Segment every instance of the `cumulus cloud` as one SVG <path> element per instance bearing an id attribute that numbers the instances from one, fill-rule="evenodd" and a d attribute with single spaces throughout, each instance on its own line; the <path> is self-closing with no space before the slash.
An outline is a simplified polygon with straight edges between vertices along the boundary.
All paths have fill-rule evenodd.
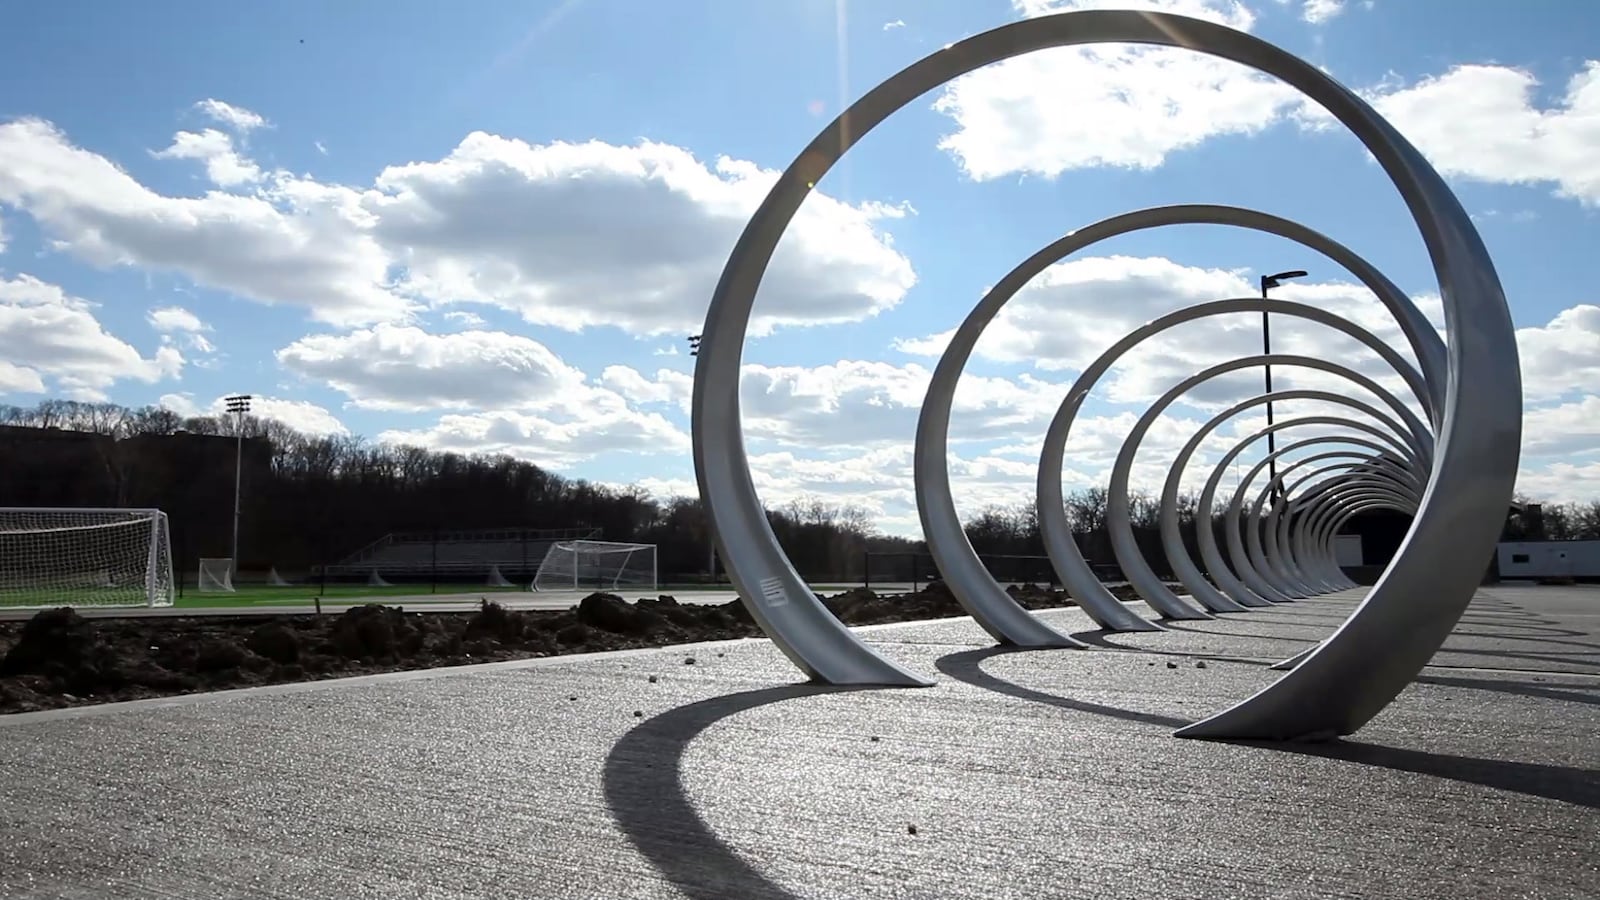
<path id="1" fill-rule="evenodd" d="M 361 324 L 403 316 L 413 304 L 388 286 L 388 255 L 364 230 L 356 192 L 286 181 L 281 187 L 293 191 L 293 208 L 285 208 L 269 197 L 212 191 L 198 197 L 169 197 L 147 188 L 107 158 L 72 144 L 54 125 L 33 117 L 0 124 L 0 203 L 29 213 L 54 248 L 96 266 L 177 272 L 197 283 L 265 303 L 305 307 L 315 318 L 335 324 Z"/>
<path id="2" fill-rule="evenodd" d="M 1051 266 L 1022 289 L 985 332 L 975 351 L 978 358 L 1076 374 L 1132 330 L 1168 312 L 1216 300 L 1253 297 L 1259 291 L 1240 272 L 1187 266 L 1162 257 L 1109 256 L 1072 259 Z M 1094 396 L 1118 402 L 1146 402 L 1204 367 L 1261 351 L 1261 319 L 1257 313 L 1232 313 L 1176 326 L 1135 347 L 1103 378 Z M 1405 387 L 1385 361 L 1354 339 L 1321 324 L 1283 315 L 1273 315 L 1272 346 L 1273 353 L 1334 359 L 1408 398 Z M 1343 282 L 1295 283 L 1276 289 L 1274 298 L 1317 307 L 1347 318 L 1393 348 L 1414 365 L 1416 361 L 1392 316 L 1363 286 Z M 1242 384 L 1259 385 L 1262 373 L 1257 369 L 1215 379 L 1185 397 L 1186 405 L 1213 409 L 1243 397 Z M 1329 386 L 1346 391 L 1348 382 L 1305 369 L 1275 369 L 1275 388 Z M 948 344 L 950 332 L 899 341 L 895 348 L 917 356 L 938 356 Z M 1436 327 L 1443 319 L 1436 297 L 1414 298 Z"/>
<path id="3" fill-rule="evenodd" d="M 176 134 L 171 145 L 164 150 L 153 152 L 152 157 L 159 159 L 180 159 L 195 160 L 202 163 L 210 180 L 219 187 L 230 188 L 259 181 L 264 176 L 260 167 L 240 154 L 229 135 L 221 131 L 208 128 L 199 133 L 183 131 Z"/>
<path id="4" fill-rule="evenodd" d="M 1281 83 L 1246 67 L 1183 50 L 1116 45 L 1042 51 L 978 70 L 947 85 L 933 105 L 956 125 L 940 144 L 974 180 L 1016 175 L 1056 176 L 1065 171 L 1094 167 L 1155 168 L 1174 152 L 1226 135 L 1252 135 L 1283 121 L 1314 130 L 1331 130 L 1334 119 Z M 1558 102 L 1542 108 L 1533 97 L 1540 81 L 1527 70 L 1500 64 L 1463 64 L 1413 83 L 1385 82 L 1361 91 L 1445 175 L 1497 184 L 1550 184 L 1558 194 L 1591 206 L 1600 205 L 1600 157 L 1589 151 L 1600 139 L 1600 61 L 1589 60 L 1569 78 Z M 1148 0 L 1137 7 L 1188 15 L 1249 31 L 1255 15 L 1241 4 L 1224 0 Z M 1024 16 L 1127 4 L 1120 0 L 1017 0 L 1016 7 Z M 1328 21 L 1347 7 L 1343 0 L 1305 0 L 1301 17 L 1316 24 Z"/>
<path id="5" fill-rule="evenodd" d="M 1313 131 L 1333 129 L 1332 117 L 1282 83 L 1239 65 L 1181 49 L 1113 45 L 1037 52 L 976 71 L 945 86 L 933 105 L 957 127 L 939 143 L 972 179 L 985 180 L 1019 174 L 1054 177 L 1066 171 L 1094 167 L 1155 168 L 1171 154 L 1217 137 L 1256 133 L 1285 121 Z M 1524 69 L 1502 64 L 1464 64 L 1409 84 L 1392 80 L 1360 91 L 1445 175 L 1493 183 L 1555 186 L 1557 195 L 1600 206 L 1600 158 L 1590 150 L 1600 139 L 1600 61 L 1589 60 L 1567 80 L 1564 93 L 1548 108 L 1535 102 L 1539 79 Z M 1250 31 L 1256 18 L 1246 7 L 1230 0 L 1145 0 L 1132 7 L 1178 13 Z M 1129 6 L 1124 0 L 1016 0 L 1015 7 L 1025 16 L 1077 9 Z M 1307 0 L 1300 9 L 1307 22 L 1324 23 L 1346 8 L 1342 0 Z"/>
<path id="6" fill-rule="evenodd" d="M 106 389 L 125 378 L 149 384 L 179 376 L 185 362 L 181 353 L 170 346 L 159 348 L 151 358 L 145 358 L 136 348 L 106 331 L 94 315 L 95 304 L 67 293 L 61 288 L 25 274 L 10 278 L 0 277 L 0 360 L 0 391 L 40 393 L 48 389 L 58 390 L 77 400 L 104 400 Z"/>
<path id="7" fill-rule="evenodd" d="M 254 396 L 251 402 L 251 415 L 265 419 L 276 420 L 303 434 L 315 436 L 341 436 L 350 434 L 350 430 L 331 412 L 324 407 L 308 401 L 287 399 L 265 396 Z M 161 395 L 156 405 L 185 417 L 202 416 L 223 416 L 227 413 L 226 395 L 219 395 L 206 402 L 197 402 L 191 392 L 175 392 Z"/>
<path id="8" fill-rule="evenodd" d="M 443 416 L 435 425 L 420 429 L 384 431 L 379 440 L 442 451 L 507 454 L 548 466 L 566 466 L 611 452 L 629 454 L 683 454 L 689 450 L 689 436 L 658 413 L 643 413 L 615 407 L 606 409 L 576 411 L 565 407 L 542 413 L 507 410 Z"/>
<path id="9" fill-rule="evenodd" d="M 564 466 L 611 451 L 646 453 L 680 453 L 688 450 L 688 435 L 659 412 L 640 411 L 636 405 L 661 400 L 681 389 L 680 383 L 647 384 L 637 373 L 612 366 L 596 384 L 541 343 L 525 337 L 485 330 L 435 335 L 414 327 L 382 325 L 345 334 L 308 336 L 278 351 L 277 358 L 286 369 L 345 393 L 357 409 L 410 412 L 457 410 L 422 428 L 385 430 L 380 439 L 456 452 L 508 453 L 545 465 Z"/>
<path id="10" fill-rule="evenodd" d="M 207 354 L 215 352 L 215 348 L 205 334 L 213 329 L 188 310 L 177 306 L 150 309 L 147 313 L 146 318 L 151 327 L 163 336 L 163 343 L 180 342 L 198 353 Z"/>
<path id="11" fill-rule="evenodd" d="M 640 335 L 676 332 L 703 322 L 707 301 L 736 238 L 778 174 L 741 161 L 721 157 L 710 168 L 680 148 L 653 142 L 624 148 L 599 142 L 536 144 L 474 132 L 443 160 L 392 167 L 380 174 L 363 205 L 374 216 L 373 235 L 396 252 L 406 271 L 401 284 L 416 296 L 494 304 L 517 313 L 529 322 L 573 330 L 612 323 Z M 904 208 L 872 203 L 850 205 L 817 192 L 809 197 L 771 264 L 751 330 L 763 335 L 776 326 L 856 321 L 894 307 L 916 281 L 909 263 L 877 228 L 880 221 L 904 215 Z"/>
<path id="12" fill-rule="evenodd" d="M 1070 170 L 1102 166 L 1147 169 L 1161 165 L 1169 154 L 1224 134 L 1254 134 L 1303 105 L 1300 96 L 1289 86 L 1240 65 L 1181 49 L 1132 45 L 1100 45 L 1087 47 L 1050 49 L 1007 60 L 956 79 L 941 90 L 933 108 L 954 121 L 957 129 L 940 140 L 939 146 L 954 156 L 969 177 L 982 181 L 1019 173 L 1053 177 Z M 1253 27 L 1255 15 L 1239 2 L 1204 0 L 1017 0 L 1016 7 L 1026 16 L 1093 8 L 1135 8 L 1174 13 L 1214 21 L 1246 32 Z"/>
<path id="13" fill-rule="evenodd" d="M 473 330 L 446 334 L 430 334 L 417 327 L 384 325 L 337 335 L 328 334 L 307 336 L 278 351 L 275 357 L 286 369 L 344 392 L 356 406 L 373 410 L 416 411 L 447 409 L 542 407 L 570 400 L 574 391 L 584 391 L 585 375 L 535 340 L 499 332 Z"/>
<path id="14" fill-rule="evenodd" d="M 1313 24 L 1322 24 L 1334 18 L 1344 11 L 1345 4 L 1344 0 L 1305 0 L 1302 9 L 1302 18 L 1307 22 Z"/>
<path id="15" fill-rule="evenodd" d="M 250 110 L 215 99 L 208 98 L 195 104 L 196 108 L 205 115 L 242 133 L 268 126 L 267 120 L 263 116 Z"/>
<path id="16" fill-rule="evenodd" d="M 1546 326 L 1518 328 L 1517 335 L 1525 395 L 1533 400 L 1547 400 L 1575 392 L 1593 392 L 1600 386 L 1600 305 L 1583 304 L 1561 311 Z"/>
<path id="17" fill-rule="evenodd" d="M 1502 65 L 1463 65 L 1405 87 L 1397 86 L 1368 92 L 1377 110 L 1391 120 L 1443 174 L 1500 184 L 1553 185 L 1557 194 L 1591 207 L 1600 205 L 1600 158 L 1592 150 L 1600 141 L 1600 61 L 1590 60 L 1569 79 L 1557 105 L 1541 109 L 1533 99 L 1540 82 L 1526 70 Z"/>
<path id="18" fill-rule="evenodd" d="M 197 197 L 168 197 L 145 186 L 105 157 L 75 145 L 55 125 L 31 117 L 0 125 L 0 203 L 29 213 L 58 249 L 96 265 L 175 271 L 196 282 L 261 302 L 302 307 L 319 321 L 345 328 L 410 320 L 423 308 L 475 302 L 507 309 L 529 322 L 572 330 L 608 325 L 636 334 L 672 333 L 703 322 L 706 303 L 738 235 L 778 174 L 748 162 L 722 157 L 707 165 L 682 148 L 657 143 L 617 146 L 597 141 L 538 145 L 479 132 L 468 135 L 444 159 L 387 167 L 367 186 L 337 184 L 256 166 L 222 131 L 182 132 L 156 157 L 200 160 L 218 188 Z M 916 281 L 912 268 L 881 227 L 909 208 L 873 202 L 849 204 L 817 191 L 808 198 L 773 258 L 750 328 L 758 336 L 778 327 L 859 321 L 894 307 Z"/>

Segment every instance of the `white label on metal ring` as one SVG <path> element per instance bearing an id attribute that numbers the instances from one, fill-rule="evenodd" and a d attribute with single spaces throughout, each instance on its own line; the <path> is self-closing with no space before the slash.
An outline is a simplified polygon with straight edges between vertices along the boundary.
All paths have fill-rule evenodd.
<path id="1" fill-rule="evenodd" d="M 769 577 L 760 582 L 762 594 L 767 606 L 779 606 L 784 605 L 788 602 L 781 577 Z"/>

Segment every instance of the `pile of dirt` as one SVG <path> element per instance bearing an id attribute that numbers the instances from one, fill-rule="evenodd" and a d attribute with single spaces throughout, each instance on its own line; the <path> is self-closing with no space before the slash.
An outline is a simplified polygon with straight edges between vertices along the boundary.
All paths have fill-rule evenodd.
<path id="1" fill-rule="evenodd" d="M 0 714 L 279 683 L 511 659 L 761 636 L 748 610 L 738 601 L 717 605 L 681 604 L 671 595 L 629 602 L 614 594 L 595 593 L 565 612 L 511 610 L 486 599 L 475 613 L 419 612 L 378 604 L 351 607 L 336 615 L 229 616 L 86 618 L 69 608 L 43 610 L 24 622 L 0 622 Z M 854 626 L 963 615 L 963 611 L 943 583 L 935 582 L 912 594 L 884 595 L 860 588 L 822 600 L 841 621 Z M 1018 602 L 1031 609 L 1071 604 L 1063 592 L 1027 586 L 1011 590 Z"/>
<path id="2" fill-rule="evenodd" d="M 759 631 L 738 602 L 722 606 L 680 605 L 671 597 L 629 603 L 614 595 L 596 593 L 570 611 L 518 611 L 487 601 L 472 613 L 419 612 L 377 604 L 352 607 L 336 615 L 85 618 L 69 608 L 43 610 L 25 622 L 0 622 L 0 714 L 240 687 L 511 659 L 759 636 Z"/>

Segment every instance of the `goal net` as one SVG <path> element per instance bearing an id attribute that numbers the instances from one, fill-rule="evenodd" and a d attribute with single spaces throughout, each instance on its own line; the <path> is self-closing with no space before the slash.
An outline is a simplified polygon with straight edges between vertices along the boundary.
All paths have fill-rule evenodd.
<path id="1" fill-rule="evenodd" d="M 233 593 L 237 591 L 232 582 L 233 559 L 229 558 L 201 558 L 199 562 L 197 588 L 200 593 Z"/>
<path id="2" fill-rule="evenodd" d="M 633 588 L 653 590 L 657 587 L 656 546 L 652 544 L 624 543 L 586 540 L 556 542 L 546 553 L 535 575 L 532 589 L 541 591 Z"/>
<path id="3" fill-rule="evenodd" d="M 54 607 L 172 606 L 175 594 L 168 517 L 158 509 L 28 508 L 0 508 L 0 608 Z"/>

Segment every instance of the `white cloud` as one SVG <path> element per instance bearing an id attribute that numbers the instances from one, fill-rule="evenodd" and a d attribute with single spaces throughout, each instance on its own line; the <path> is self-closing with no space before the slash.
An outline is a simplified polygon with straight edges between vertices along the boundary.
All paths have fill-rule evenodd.
<path id="1" fill-rule="evenodd" d="M 276 352 L 280 365 L 304 377 L 322 382 L 348 395 L 357 407 L 376 410 L 415 411 L 446 409 L 546 408 L 569 401 L 586 391 L 584 374 L 535 340 L 501 332 L 471 331 L 434 335 L 415 327 L 382 325 L 341 335 L 314 335 L 303 338 Z"/>
<path id="2" fill-rule="evenodd" d="M 215 129 L 208 129 L 201 132 L 180 131 L 174 136 L 172 144 L 164 150 L 153 152 L 152 156 L 158 159 L 186 159 L 199 161 L 204 164 L 208 178 L 219 187 L 230 188 L 260 181 L 264 174 L 258 165 L 242 156 L 234 146 L 231 136 Z"/>
<path id="3" fill-rule="evenodd" d="M 210 326 L 203 322 L 193 313 L 181 307 L 172 306 L 151 309 L 147 313 L 146 319 L 153 329 L 162 334 L 164 343 L 174 342 L 174 336 L 181 336 L 182 343 L 191 349 L 203 354 L 215 353 L 215 348 L 204 334 L 212 330 Z"/>
<path id="4" fill-rule="evenodd" d="M 254 396 L 251 402 L 251 415 L 264 419 L 276 420 L 303 434 L 314 436 L 348 435 L 350 431 L 332 412 L 313 402 L 260 396 Z M 199 405 L 189 391 L 163 394 L 157 401 L 157 405 L 185 417 L 227 415 L 226 395 L 216 397 L 207 403 Z"/>
<path id="5" fill-rule="evenodd" d="M 670 370 L 659 370 L 654 379 L 648 379 L 634 369 L 619 365 L 605 367 L 600 378 L 600 383 L 632 403 L 639 404 L 658 404 L 675 403 L 687 410 L 692 389 L 692 376 Z"/>
<path id="6" fill-rule="evenodd" d="M 637 334 L 670 333 L 703 323 L 706 303 L 737 237 L 778 174 L 745 162 L 722 158 L 709 168 L 683 149 L 653 142 L 624 148 L 597 142 L 538 146 L 478 132 L 470 135 L 443 160 L 386 168 L 362 202 L 374 219 L 372 233 L 406 265 L 403 286 L 420 297 L 491 304 L 516 312 L 529 322 L 573 330 L 611 323 Z M 903 208 L 871 203 L 848 205 L 818 192 L 809 197 L 773 259 L 752 324 L 752 334 L 763 334 L 778 326 L 862 320 L 895 306 L 916 280 L 908 262 L 876 227 L 881 220 L 905 215 Z"/>
<path id="7" fill-rule="evenodd" d="M 613 367 L 596 384 L 536 340 L 505 333 L 474 331 L 437 335 L 412 327 L 383 325 L 342 335 L 313 335 L 279 350 L 278 359 L 286 369 L 344 392 L 358 408 L 393 411 L 461 410 L 442 416 L 432 427 L 385 430 L 379 439 L 456 452 L 508 453 L 546 465 L 567 465 L 612 450 L 639 453 L 684 453 L 689 437 L 660 413 L 639 411 L 634 404 L 664 400 L 676 389 L 647 383 L 630 370 Z M 634 397 L 625 396 L 618 390 L 634 390 Z"/>
<path id="8" fill-rule="evenodd" d="M 982 181 L 1020 173 L 1053 177 L 1070 170 L 1097 167 L 1155 168 L 1170 154 L 1219 136 L 1253 134 L 1286 120 L 1313 131 L 1333 128 L 1331 116 L 1279 81 L 1237 64 L 1183 50 L 1121 45 L 1039 51 L 981 69 L 946 85 L 933 106 L 958 126 L 940 142 L 970 177 Z M 1558 104 L 1542 109 L 1533 100 L 1539 81 L 1528 71 L 1507 65 L 1463 64 L 1410 85 L 1383 83 L 1360 92 L 1404 133 L 1443 174 L 1493 183 L 1555 186 L 1558 195 L 1600 206 L 1600 156 L 1591 151 L 1600 140 L 1600 61 L 1590 60 L 1568 80 Z M 1145 0 L 1132 6 L 1210 19 L 1247 32 L 1254 24 L 1254 14 L 1233 0 Z M 1129 6 L 1125 0 L 1016 0 L 1015 7 L 1028 16 L 1073 9 Z M 1306 0 L 1301 9 L 1305 20 L 1322 24 L 1345 8 L 1343 0 Z"/>
<path id="9" fill-rule="evenodd" d="M 0 395 L 19 393 L 44 393 L 46 389 L 44 382 L 38 371 L 11 363 L 0 361 Z"/>
<path id="10" fill-rule="evenodd" d="M 820 459 L 787 451 L 751 454 L 752 479 L 765 506 L 777 509 L 792 500 L 818 497 L 863 508 L 872 516 L 875 525 L 885 533 L 921 537 L 912 479 L 913 453 L 908 442 L 905 446 L 882 447 L 853 455 Z M 956 490 L 959 512 L 973 515 L 987 506 L 1030 502 L 1034 492 L 1034 465 L 987 454 L 969 458 L 952 455 L 950 462 L 952 483 Z M 639 485 L 658 497 L 697 495 L 692 475 L 682 478 L 641 478 Z M 1086 486 L 1090 483 L 1070 472 L 1064 482 L 1070 487 Z"/>
<path id="11" fill-rule="evenodd" d="M 903 20 L 897 19 L 886 23 L 882 27 L 883 32 L 906 27 L 906 24 Z"/>
<path id="12" fill-rule="evenodd" d="M 689 437 L 659 414 L 614 408 L 585 410 L 562 409 L 546 414 L 505 411 L 444 415 L 435 426 L 421 429 L 384 431 L 379 440 L 442 451 L 508 454 L 546 466 L 565 466 L 609 452 L 636 454 L 684 454 L 689 448 Z"/>
<path id="13" fill-rule="evenodd" d="M 1104 166 L 1146 169 L 1159 166 L 1168 154 L 1224 134 L 1253 134 L 1303 105 L 1299 95 L 1285 84 L 1240 65 L 1181 49 L 1120 44 L 1045 50 L 1001 62 L 954 80 L 941 91 L 933 108 L 953 119 L 958 129 L 941 140 L 939 146 L 954 155 L 970 178 L 985 180 L 1017 173 L 1054 177 L 1068 170 Z M 1016 7 L 1028 16 L 1085 8 L 1142 8 L 1208 19 L 1248 32 L 1255 16 L 1242 4 L 1225 0 L 1017 0 Z"/>
<path id="14" fill-rule="evenodd" d="M 195 107 L 205 115 L 242 133 L 258 128 L 268 126 L 265 118 L 255 112 L 214 99 L 207 99 L 196 103 Z"/>
<path id="15" fill-rule="evenodd" d="M 1590 394 L 1572 402 L 1525 410 L 1523 424 L 1523 454 L 1532 457 L 1563 457 L 1569 460 L 1575 455 L 1600 454 L 1600 395 Z"/>
<path id="16" fill-rule="evenodd" d="M 198 332 L 211 330 L 195 314 L 181 307 L 174 306 L 151 309 L 147 314 L 147 320 L 154 329 L 162 333 L 179 332 Z"/>
<path id="17" fill-rule="evenodd" d="M 163 347 L 147 360 L 132 346 L 107 332 L 93 314 L 94 304 L 66 293 L 62 288 L 25 274 L 10 279 L 0 277 L 0 358 L 6 361 L 0 368 L 0 389 L 19 392 L 41 392 L 47 385 L 79 400 L 103 400 L 105 390 L 121 379 L 152 383 L 180 375 L 185 360 L 173 347 Z"/>
<path id="18" fill-rule="evenodd" d="M 1568 81 L 1559 105 L 1541 110 L 1532 99 L 1539 82 L 1529 71 L 1501 65 L 1462 65 L 1408 87 L 1394 87 L 1368 92 L 1377 110 L 1395 124 L 1443 174 L 1496 183 L 1554 185 L 1559 196 L 1577 199 L 1587 206 L 1600 206 L 1600 157 L 1592 149 L 1600 143 L 1600 61 L 1590 61 Z"/>
<path id="19" fill-rule="evenodd" d="M 1519 328 L 1517 335 L 1525 396 L 1533 400 L 1546 400 L 1575 392 L 1592 392 L 1600 389 L 1600 305 L 1582 304 L 1560 312 L 1546 326 Z"/>
<path id="20" fill-rule="evenodd" d="M 469 134 L 445 159 L 389 167 L 368 187 L 331 184 L 281 171 L 262 173 L 220 132 L 182 133 L 162 155 L 203 160 L 216 184 L 248 191 L 211 190 L 198 197 L 170 197 L 151 191 L 106 158 L 74 145 L 48 121 L 23 119 L 0 125 L 0 203 L 30 213 L 55 248 L 100 267 L 127 266 L 179 272 L 197 283 L 265 303 L 303 307 L 317 320 L 345 328 L 409 320 L 421 307 L 478 302 L 510 310 L 529 322 L 573 330 L 609 324 L 635 334 L 668 334 L 703 322 L 706 303 L 738 235 L 778 174 L 750 163 L 721 157 L 709 167 L 681 148 L 651 142 L 625 148 L 602 143 L 534 145 L 482 133 Z M 896 306 L 916 280 L 910 264 L 881 229 L 882 222 L 908 214 L 908 208 L 869 202 L 849 205 L 817 191 L 808 198 L 774 256 L 750 329 L 757 336 L 781 326 L 859 321 Z"/>
<path id="21" fill-rule="evenodd" d="M 175 271 L 201 284 L 259 301 L 305 307 L 318 319 L 336 324 L 361 324 L 403 316 L 411 304 L 388 286 L 389 258 L 364 230 L 356 192 L 288 182 L 293 208 L 283 209 L 272 199 L 213 191 L 197 198 L 167 197 L 148 189 L 104 157 L 75 146 L 55 126 L 35 118 L 0 124 L 0 203 L 27 211 L 56 248 L 99 267 L 133 266 L 149 271 Z"/>
<path id="22" fill-rule="evenodd" d="M 1078 372 L 1129 332 L 1168 312 L 1210 301 L 1255 296 L 1258 292 L 1240 272 L 1186 266 L 1161 257 L 1108 256 L 1070 259 L 1049 267 L 1020 291 L 985 331 L 975 350 L 976 357 L 1004 363 L 1029 365 L 1044 371 Z M 1120 402 L 1148 401 L 1205 366 L 1261 352 L 1260 314 L 1246 313 L 1216 316 L 1172 328 L 1130 350 L 1097 387 L 1094 397 Z M 1345 335 L 1307 320 L 1276 315 L 1272 327 L 1272 352 L 1335 359 L 1409 399 L 1409 394 L 1381 357 Z M 1393 318 L 1364 287 L 1353 283 L 1293 283 L 1275 290 L 1274 298 L 1315 306 L 1350 319 L 1416 363 Z M 1260 383 L 1261 370 L 1249 370 L 1208 382 L 1184 398 L 1187 405 L 1213 409 L 1242 398 L 1242 385 Z M 1300 369 L 1274 369 L 1277 389 L 1333 385 L 1339 390 L 1350 390 L 1346 381 Z M 937 356 L 946 349 L 950 332 L 896 342 L 896 348 L 912 355 Z M 1436 297 L 1415 298 L 1437 327 L 1443 319 Z"/>
<path id="23" fill-rule="evenodd" d="M 1537 469 L 1524 466 L 1519 474 L 1517 485 L 1518 490 L 1537 500 L 1549 503 L 1586 502 L 1600 498 L 1600 461 L 1580 462 L 1556 461 Z"/>
<path id="24" fill-rule="evenodd" d="M 1305 0 L 1302 12 L 1302 18 L 1307 22 L 1313 24 L 1322 24 L 1339 15 L 1344 9 L 1344 0 Z"/>

